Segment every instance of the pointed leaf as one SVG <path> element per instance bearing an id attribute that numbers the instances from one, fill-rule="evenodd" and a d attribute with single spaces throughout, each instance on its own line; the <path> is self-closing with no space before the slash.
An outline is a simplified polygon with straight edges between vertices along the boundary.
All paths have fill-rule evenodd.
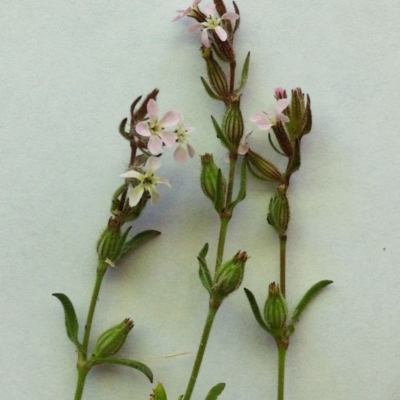
<path id="1" fill-rule="evenodd" d="M 207 395 L 206 399 L 204 400 L 216 400 L 223 391 L 225 387 L 225 383 L 219 383 L 212 388 Z"/>
<path id="2" fill-rule="evenodd" d="M 271 136 L 271 135 L 269 132 L 268 135 L 269 142 L 272 148 L 279 154 L 286 157 L 288 156 L 279 150 L 277 148 L 273 142 Z"/>
<path id="3" fill-rule="evenodd" d="M 250 52 L 248 52 L 242 71 L 241 79 L 239 85 L 239 86 L 235 91 L 236 93 L 240 93 L 244 88 L 248 78 L 249 67 L 250 59 Z"/>
<path id="4" fill-rule="evenodd" d="M 235 25 L 233 31 L 233 33 L 234 35 L 239 28 L 241 20 L 241 18 L 239 18 L 235 21 Z M 237 13 L 240 17 L 240 12 L 238 7 L 234 0 L 233 3 L 233 4 L 236 15 Z"/>
<path id="5" fill-rule="evenodd" d="M 206 256 L 208 251 L 208 243 L 206 243 L 203 248 L 200 252 L 198 257 L 199 265 L 199 276 L 201 281 L 203 285 L 210 294 L 211 292 L 212 284 L 212 280 L 210 272 L 205 259 Z"/>
<path id="6" fill-rule="evenodd" d="M 204 260 L 205 258 L 206 257 L 208 253 L 209 247 L 208 243 L 206 243 L 203 247 L 199 254 L 199 257 L 203 258 Z"/>
<path id="7" fill-rule="evenodd" d="M 153 374 L 149 367 L 144 364 L 134 360 L 117 358 L 111 358 L 92 358 L 89 363 L 92 366 L 103 364 L 109 364 L 125 366 L 135 369 L 141 372 L 149 379 L 152 384 L 153 380 Z"/>
<path id="8" fill-rule="evenodd" d="M 292 322 L 294 323 L 298 322 L 300 316 L 306 307 L 310 302 L 318 293 L 321 290 L 332 283 L 334 282 L 330 280 L 322 280 L 314 285 L 308 290 L 299 303 L 295 309 L 292 318 Z"/>
<path id="9" fill-rule="evenodd" d="M 233 146 L 231 144 L 226 138 L 221 128 L 213 116 L 211 118 L 216 132 L 217 136 L 221 141 L 225 147 L 229 150 L 234 150 Z"/>
<path id="10" fill-rule="evenodd" d="M 80 344 L 78 339 L 79 325 L 77 317 L 72 303 L 68 297 L 64 294 L 60 293 L 55 293 L 52 295 L 59 299 L 64 309 L 65 317 L 65 324 L 68 338 L 75 344 L 78 349 L 80 348 Z"/>
<path id="11" fill-rule="evenodd" d="M 146 230 L 136 235 L 128 241 L 125 243 L 122 255 L 126 254 L 129 251 L 143 243 L 161 234 L 161 232 L 154 230 Z"/>
<path id="12" fill-rule="evenodd" d="M 214 92 L 207 82 L 202 76 L 201 79 L 201 80 L 206 91 L 209 96 L 213 99 L 221 101 L 224 100 Z"/>
<path id="13" fill-rule="evenodd" d="M 242 161 L 241 170 L 241 175 L 239 191 L 236 200 L 227 206 L 228 211 L 232 211 L 238 203 L 239 203 L 244 200 L 246 196 L 247 176 L 247 168 L 246 161 L 244 160 Z"/>
<path id="14" fill-rule="evenodd" d="M 158 384 L 154 390 L 153 392 L 154 392 L 150 399 L 151 400 L 167 400 L 167 395 L 165 390 L 162 384 L 160 383 L 158 383 Z"/>
<path id="15" fill-rule="evenodd" d="M 256 320 L 263 329 L 272 335 L 274 335 L 272 331 L 267 325 L 264 321 L 255 298 L 252 292 L 246 288 L 244 288 L 247 297 Z"/>
<path id="16" fill-rule="evenodd" d="M 121 135 L 123 137 L 128 140 L 129 140 L 129 134 L 125 132 L 125 128 L 127 123 L 127 118 L 124 118 L 121 122 L 119 126 L 119 132 Z"/>

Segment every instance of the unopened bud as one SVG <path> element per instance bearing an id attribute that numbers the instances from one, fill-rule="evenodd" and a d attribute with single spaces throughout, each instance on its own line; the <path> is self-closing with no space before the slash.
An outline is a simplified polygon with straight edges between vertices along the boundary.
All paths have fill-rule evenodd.
<path id="1" fill-rule="evenodd" d="M 251 166 L 257 170 L 253 172 L 250 168 L 250 171 L 254 173 L 256 177 L 258 173 L 264 180 L 279 182 L 281 181 L 281 174 L 275 166 L 271 163 L 258 154 L 249 149 L 247 153 L 247 160 Z"/>
<path id="2" fill-rule="evenodd" d="M 215 206 L 218 199 L 224 199 L 226 191 L 226 182 L 221 172 L 216 165 L 211 154 L 206 153 L 205 155 L 201 156 L 201 162 L 202 166 L 201 175 L 201 186 L 203 190 L 207 197 L 211 199 Z"/>
<path id="3" fill-rule="evenodd" d="M 240 108 L 240 98 L 239 96 L 232 99 L 229 107 L 225 113 L 222 128 L 224 132 L 225 136 L 232 145 L 237 149 L 243 136 L 244 126 L 242 114 Z"/>
<path id="4" fill-rule="evenodd" d="M 287 315 L 288 315 L 286 302 L 280 291 L 279 285 L 277 285 L 273 281 L 269 286 L 269 291 L 267 300 L 265 304 L 264 311 L 264 316 L 265 320 L 271 329 L 275 331 L 279 330 L 284 327 L 287 319 Z"/>
<path id="5" fill-rule="evenodd" d="M 274 227 L 277 232 L 281 235 L 284 235 L 286 232 L 290 218 L 290 213 L 289 204 L 288 200 L 286 196 L 286 186 L 282 184 L 279 186 L 277 191 L 275 195 L 270 201 L 269 206 L 269 210 L 267 219 L 269 224 Z"/>
<path id="6" fill-rule="evenodd" d="M 107 330 L 103 333 L 99 337 L 92 355 L 97 358 L 102 358 L 110 356 L 115 354 L 121 349 L 125 342 L 128 334 L 134 326 L 132 320 L 126 318 L 123 322 Z"/>
<path id="7" fill-rule="evenodd" d="M 150 399 L 151 400 L 167 400 L 167 396 L 164 388 L 162 384 L 160 383 L 159 382 L 157 386 L 154 390 L 153 388 L 153 394 L 151 394 Z"/>
<path id="8" fill-rule="evenodd" d="M 207 71 L 211 86 L 217 95 L 221 97 L 226 103 L 229 98 L 229 91 L 227 79 L 225 74 L 218 62 L 214 59 L 212 50 L 209 48 L 203 46 L 200 51 L 203 58 L 205 59 L 207 67 Z"/>
<path id="9" fill-rule="evenodd" d="M 108 226 L 101 235 L 98 241 L 97 246 L 97 250 L 98 256 L 100 261 L 108 264 L 113 265 L 119 260 L 122 254 L 125 241 L 127 234 L 121 234 L 120 225 L 119 219 L 111 217 L 109 221 Z"/>
<path id="10" fill-rule="evenodd" d="M 290 122 L 286 124 L 286 128 L 291 138 L 296 139 L 301 139 L 302 136 L 309 133 L 311 130 L 312 125 L 312 121 L 311 104 L 309 95 L 305 96 L 305 95 L 300 88 L 291 91 L 291 100 L 290 105 L 288 111 L 288 115 L 290 119 Z"/>
<path id="11" fill-rule="evenodd" d="M 217 271 L 215 279 L 215 283 L 213 288 L 218 297 L 223 298 L 227 296 L 231 293 L 238 289 L 243 279 L 244 274 L 245 264 L 248 258 L 247 253 L 239 251 L 233 258 L 233 259 L 227 262 Z"/>

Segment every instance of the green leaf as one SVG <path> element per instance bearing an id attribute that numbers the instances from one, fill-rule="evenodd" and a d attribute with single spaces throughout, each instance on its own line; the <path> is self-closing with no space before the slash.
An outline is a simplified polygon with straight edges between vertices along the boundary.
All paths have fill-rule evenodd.
<path id="1" fill-rule="evenodd" d="M 208 253 L 209 247 L 208 243 L 206 243 L 203 247 L 199 254 L 199 257 L 203 258 L 204 260 L 205 258 L 206 257 Z"/>
<path id="2" fill-rule="evenodd" d="M 228 205 L 227 209 L 229 212 L 233 210 L 237 204 L 244 200 L 246 196 L 247 176 L 247 168 L 246 161 L 244 160 L 242 161 L 241 170 L 241 175 L 239 191 L 236 200 L 232 202 L 232 203 Z"/>
<path id="3" fill-rule="evenodd" d="M 225 387 L 225 383 L 219 383 L 212 388 L 207 395 L 206 399 L 204 400 L 216 400 L 223 391 Z"/>
<path id="4" fill-rule="evenodd" d="M 217 136 L 221 141 L 226 148 L 231 151 L 235 149 L 233 147 L 231 144 L 227 139 L 224 134 L 221 128 L 213 116 L 211 116 L 212 121 L 216 132 Z"/>
<path id="5" fill-rule="evenodd" d="M 135 369 L 141 372 L 149 379 L 152 384 L 153 380 L 153 374 L 149 367 L 144 364 L 137 361 L 132 360 L 128 359 L 112 358 L 109 357 L 105 358 L 92 358 L 89 362 L 90 366 L 93 366 L 103 364 L 109 364 L 125 366 Z"/>
<path id="6" fill-rule="evenodd" d="M 321 290 L 332 283 L 334 282 L 330 280 L 322 280 L 314 285 L 308 290 L 299 303 L 295 309 L 292 318 L 292 323 L 294 323 L 298 322 L 300 316 L 306 307 L 310 302 L 318 293 Z"/>
<path id="7" fill-rule="evenodd" d="M 238 87 L 235 91 L 236 93 L 240 93 L 244 88 L 248 78 L 249 67 L 250 59 L 250 52 L 248 52 L 247 57 L 246 57 L 242 71 L 241 79 Z"/>
<path id="8" fill-rule="evenodd" d="M 124 255 L 141 244 L 161 234 L 161 232 L 154 230 L 146 230 L 136 235 L 128 241 L 125 244 L 122 253 L 122 255 Z"/>
<path id="9" fill-rule="evenodd" d="M 276 152 L 281 155 L 286 157 L 288 156 L 279 150 L 278 149 L 275 145 L 272 140 L 271 135 L 269 132 L 268 135 L 269 142 L 271 146 L 275 151 Z"/>
<path id="10" fill-rule="evenodd" d="M 79 350 L 81 346 L 78 339 L 79 325 L 77 317 L 72 303 L 68 297 L 64 294 L 60 293 L 51 294 L 59 299 L 64 309 L 65 317 L 65 324 L 68 338 L 75 344 L 78 350 Z"/>
<path id="11" fill-rule="evenodd" d="M 209 247 L 207 242 L 203 247 L 199 254 L 198 258 L 199 264 L 199 276 L 201 281 L 203 285 L 210 294 L 211 292 L 212 284 L 212 280 L 211 275 L 206 262 L 205 258 L 208 252 Z"/>
<path id="12" fill-rule="evenodd" d="M 206 91 L 209 96 L 213 99 L 221 101 L 224 100 L 214 92 L 207 82 L 202 76 L 201 79 L 201 80 Z"/>
<path id="13" fill-rule="evenodd" d="M 249 302 L 255 318 L 259 325 L 267 332 L 272 335 L 274 335 L 272 331 L 263 320 L 262 316 L 255 298 L 252 292 L 246 288 L 244 288 L 247 297 Z"/>

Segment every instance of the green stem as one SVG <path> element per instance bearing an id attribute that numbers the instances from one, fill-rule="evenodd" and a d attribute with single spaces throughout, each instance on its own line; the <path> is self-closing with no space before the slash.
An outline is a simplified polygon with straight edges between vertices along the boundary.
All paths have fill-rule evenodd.
<path id="1" fill-rule="evenodd" d="M 286 294 L 286 248 L 287 236 L 285 235 L 279 235 L 280 247 L 280 289 L 283 296 L 284 298 Z"/>
<path id="2" fill-rule="evenodd" d="M 183 400 L 188 400 L 190 399 L 197 379 L 203 358 L 209 337 L 210 333 L 216 314 L 218 310 L 218 306 L 214 307 L 210 306 L 208 314 L 201 339 L 196 358 L 192 371 L 191 375 Z"/>
<path id="3" fill-rule="evenodd" d="M 235 172 L 237 159 L 237 155 L 232 153 L 230 153 L 230 164 L 228 182 L 227 194 L 226 198 L 226 202 L 225 206 L 229 205 L 232 201 L 233 190 L 234 184 Z"/>
<path id="4" fill-rule="evenodd" d="M 83 352 L 86 359 L 88 347 L 91 329 L 94 314 L 102 282 L 104 276 L 107 269 L 107 267 L 101 264 L 100 264 L 97 270 L 96 282 L 94 287 L 90 305 L 89 308 L 86 321 L 84 338 L 83 343 Z"/>
<path id="5" fill-rule="evenodd" d="M 216 262 L 216 266 L 215 270 L 218 271 L 222 263 L 226 238 L 228 225 L 230 220 L 230 218 L 222 216 L 221 215 L 220 222 L 221 220 L 218 246 Z"/>
<path id="6" fill-rule="evenodd" d="M 286 346 L 280 345 L 278 343 L 278 384 L 277 399 L 280 400 L 284 400 L 284 388 L 285 368 L 285 360 L 286 356 L 287 348 Z"/>
<path id="7" fill-rule="evenodd" d="M 88 372 L 88 370 L 80 369 L 78 369 L 78 378 L 75 395 L 74 400 L 81 400 L 84 388 L 85 382 Z"/>

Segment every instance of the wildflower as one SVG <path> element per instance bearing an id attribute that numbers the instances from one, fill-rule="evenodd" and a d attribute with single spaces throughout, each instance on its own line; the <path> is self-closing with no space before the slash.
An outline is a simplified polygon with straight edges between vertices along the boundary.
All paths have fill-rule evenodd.
<path id="1" fill-rule="evenodd" d="M 202 44 L 206 47 L 210 47 L 210 44 L 208 36 L 208 30 L 215 30 L 215 32 L 221 41 L 226 41 L 228 34 L 221 25 L 221 20 L 227 20 L 234 21 L 238 19 L 239 15 L 233 12 L 228 12 L 224 14 L 219 18 L 216 18 L 215 13 L 215 5 L 211 6 L 209 5 L 205 7 L 205 11 L 207 16 L 205 22 L 200 23 L 196 23 L 190 26 L 188 30 L 189 32 L 193 32 L 199 28 L 204 28 L 201 34 L 201 38 Z"/>
<path id="2" fill-rule="evenodd" d="M 239 155 L 244 155 L 248 152 L 249 148 L 249 146 L 247 142 L 247 138 L 252 134 L 252 131 L 247 134 L 242 136 L 241 140 L 239 144 L 238 149 L 237 151 Z"/>
<path id="3" fill-rule="evenodd" d="M 152 156 L 147 160 L 147 171 L 144 173 L 135 170 L 131 170 L 124 173 L 119 176 L 122 178 L 133 179 L 128 189 L 127 195 L 129 200 L 130 207 L 136 206 L 139 202 L 144 192 L 146 191 L 150 194 L 153 205 L 160 200 L 160 196 L 156 189 L 156 185 L 160 183 L 170 186 L 169 182 L 166 178 L 154 176 L 154 172 L 161 166 L 161 162 L 159 158 Z"/>
<path id="4" fill-rule="evenodd" d="M 275 92 L 275 97 L 277 100 L 281 99 L 286 98 L 286 91 L 281 87 L 277 88 L 276 87 L 274 94 Z"/>
<path id="5" fill-rule="evenodd" d="M 184 10 L 177 10 L 176 12 L 180 13 L 173 19 L 173 22 L 177 21 L 185 17 L 186 16 L 188 16 L 193 9 L 197 9 L 198 4 L 202 1 L 200 0 L 193 0 L 192 6 L 191 6 Z"/>
<path id="6" fill-rule="evenodd" d="M 151 153 L 156 155 L 160 153 L 162 149 L 162 145 L 164 144 L 168 147 L 172 147 L 176 141 L 176 135 L 172 132 L 165 131 L 164 128 L 173 126 L 177 124 L 179 120 L 178 112 L 172 111 L 167 112 L 161 120 L 158 120 L 159 109 L 155 100 L 150 99 L 147 105 L 147 112 L 149 116 L 149 121 L 145 121 L 139 122 L 136 126 L 136 130 L 139 135 L 149 137 L 148 148 Z"/>
<path id="7" fill-rule="evenodd" d="M 259 112 L 254 114 L 250 119 L 250 121 L 256 123 L 260 130 L 269 130 L 272 126 L 276 125 L 277 121 L 286 122 L 290 121 L 288 117 L 282 113 L 289 105 L 289 100 L 285 98 L 277 100 L 275 111 L 276 112 L 272 113 Z"/>
<path id="8" fill-rule="evenodd" d="M 182 113 L 178 112 L 179 118 L 178 127 L 176 131 L 175 130 L 176 135 L 176 139 L 178 146 L 174 153 L 174 158 L 177 163 L 183 163 L 187 160 L 188 154 L 192 159 L 195 154 L 194 148 L 187 142 L 190 137 L 190 133 L 196 129 L 193 127 L 188 127 L 184 126 L 183 121 L 183 117 Z"/>

